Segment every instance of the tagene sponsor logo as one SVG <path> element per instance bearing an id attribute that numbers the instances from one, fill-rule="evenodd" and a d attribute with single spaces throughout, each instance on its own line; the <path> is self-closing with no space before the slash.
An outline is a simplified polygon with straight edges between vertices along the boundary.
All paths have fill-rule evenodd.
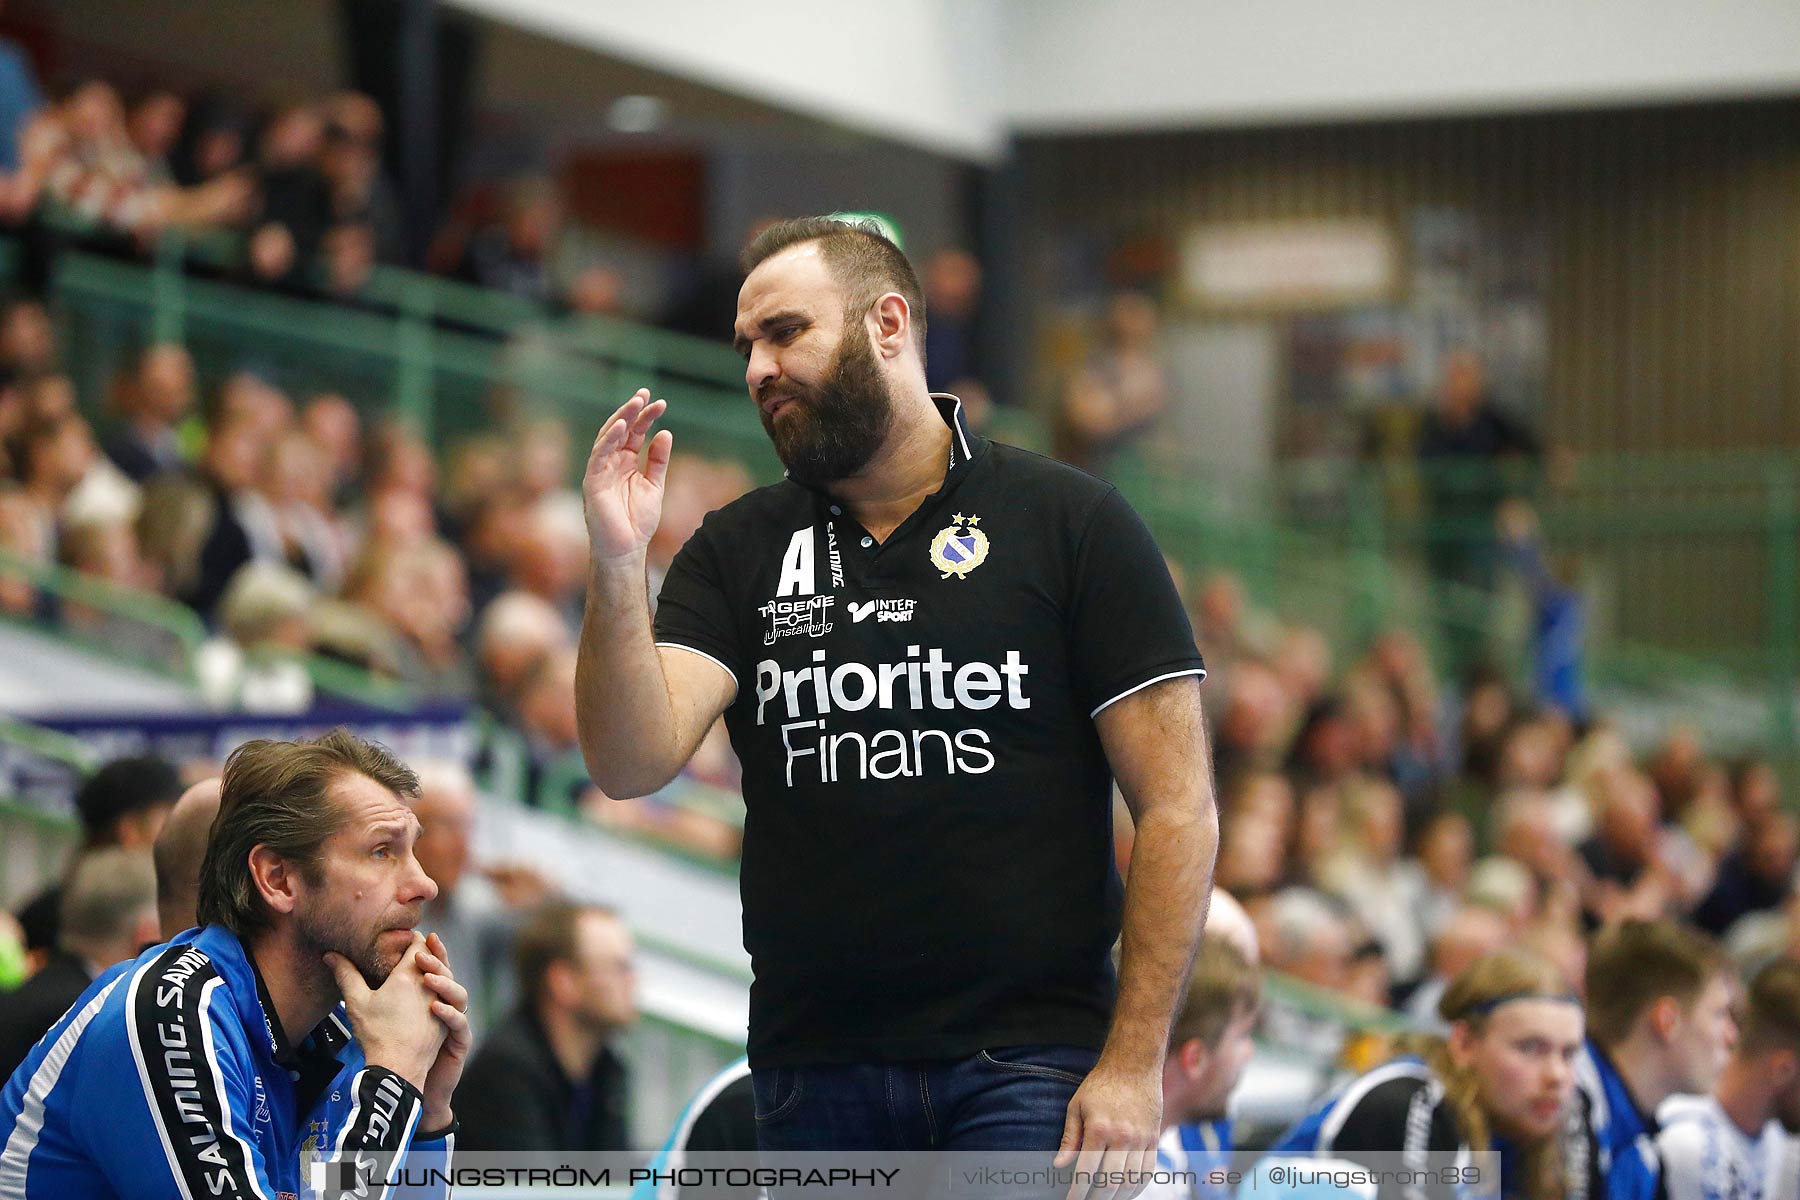
<path id="1" fill-rule="evenodd" d="M 835 597 L 827 595 L 815 595 L 791 599 L 774 599 L 758 609 L 758 613 L 769 620 L 769 627 L 764 636 L 765 647 L 772 645 L 781 638 L 805 635 L 816 638 L 830 632 L 833 626 L 828 618 L 830 610 L 835 603 Z"/>
<path id="2" fill-rule="evenodd" d="M 906 600 L 870 600 L 861 603 L 851 602 L 848 607 L 854 623 L 859 624 L 872 617 L 879 622 L 910 622 L 913 618 L 917 602 L 906 598 Z"/>

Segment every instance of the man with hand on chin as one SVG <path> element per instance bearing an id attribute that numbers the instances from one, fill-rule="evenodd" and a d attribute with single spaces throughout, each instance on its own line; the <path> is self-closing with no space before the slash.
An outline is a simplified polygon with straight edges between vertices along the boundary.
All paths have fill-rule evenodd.
<path id="1" fill-rule="evenodd" d="M 1071 467 L 976 436 L 955 397 L 927 392 L 923 359 L 925 301 L 906 257 L 874 227 L 810 217 L 771 226 L 746 249 L 735 336 L 752 398 L 788 476 L 711 514 L 670 566 L 652 626 L 647 600 L 645 550 L 659 523 L 672 435 L 650 429 L 666 407 L 641 390 L 602 426 L 583 485 L 593 560 L 576 688 L 579 735 L 593 781 L 610 797 L 644 796 L 670 781 L 722 713 L 741 763 L 747 810 L 741 876 L 745 942 L 754 966 L 748 1046 L 761 1150 L 1040 1150 L 1083 1172 L 1142 1172 L 1153 1166 L 1169 1027 L 1205 916 L 1218 826 L 1200 708 L 1201 657 L 1158 547 L 1116 489 Z M 1115 778 L 1137 823 L 1129 881 L 1122 887 L 1111 854 L 1110 796 Z M 1126 1198 L 1140 1189 L 1096 1184 L 1095 1197 Z M 1123 929 L 1122 963 L 1115 979 L 1110 950 Z"/>
<path id="2" fill-rule="evenodd" d="M 433 1166 L 449 1167 L 455 1124 L 451 1101 L 470 1046 L 465 990 L 453 978 L 441 940 L 416 932 L 422 906 L 437 890 L 412 853 L 419 826 L 408 804 L 418 791 L 416 776 L 384 749 L 339 730 L 312 741 L 246 743 L 229 758 L 200 880 L 197 927 L 101 975 L 34 1049 L 0 1093 L 0 1194 L 21 1197 L 256 1197 L 358 1194 L 347 1173 L 310 1171 L 314 1160 L 430 1152 Z"/>

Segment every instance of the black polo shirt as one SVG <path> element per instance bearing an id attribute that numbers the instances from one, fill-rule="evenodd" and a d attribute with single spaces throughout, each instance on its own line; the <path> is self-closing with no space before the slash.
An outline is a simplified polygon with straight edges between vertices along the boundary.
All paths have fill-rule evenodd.
<path id="1" fill-rule="evenodd" d="M 754 964 L 748 1052 L 755 1067 L 958 1057 L 994 1046 L 1051 1043 L 1101 1047 L 1108 1027 L 1114 987 L 1109 955 L 1120 928 L 1122 889 L 1112 858 L 1109 770 L 1093 719 L 1106 705 L 1158 680 L 1205 671 L 1158 546 L 1115 488 L 1070 466 L 971 434 L 955 397 L 934 396 L 954 434 L 946 483 L 880 545 L 830 495 L 783 480 L 712 513 L 675 559 L 660 594 L 655 640 L 711 658 L 735 676 L 739 691 L 724 716 L 742 766 L 747 811 L 741 877 L 745 944 Z"/>

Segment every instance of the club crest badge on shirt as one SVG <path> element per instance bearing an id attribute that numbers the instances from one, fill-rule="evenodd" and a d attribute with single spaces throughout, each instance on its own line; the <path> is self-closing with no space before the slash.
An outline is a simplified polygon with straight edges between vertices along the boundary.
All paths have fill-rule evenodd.
<path id="1" fill-rule="evenodd" d="M 311 1177 L 314 1165 L 321 1159 L 326 1150 L 326 1138 L 329 1131 L 329 1125 L 324 1120 L 316 1120 L 309 1123 L 307 1136 L 300 1145 L 298 1156 L 301 1178 L 306 1179 Z"/>
<path id="2" fill-rule="evenodd" d="M 941 578 L 964 578 L 984 562 L 989 550 L 989 540 L 986 534 L 978 528 L 980 517 L 953 514 L 952 523 L 937 533 L 930 546 L 930 559 L 934 566 L 942 572 Z"/>

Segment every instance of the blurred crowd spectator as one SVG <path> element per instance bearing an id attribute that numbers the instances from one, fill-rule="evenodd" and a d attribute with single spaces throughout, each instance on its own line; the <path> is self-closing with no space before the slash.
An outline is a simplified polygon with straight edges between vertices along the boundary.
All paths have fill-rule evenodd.
<path id="1" fill-rule="evenodd" d="M 158 941 L 155 883 L 149 852 L 114 846 L 93 850 L 75 862 L 66 886 L 59 890 L 59 928 L 55 946 L 35 973 L 0 1006 L 0 1073 L 10 1076 L 41 1036 L 105 968 L 134 957 L 145 943 Z"/>
<path id="2" fill-rule="evenodd" d="M 1454 662 L 1460 667 L 1479 661 L 1501 557 L 1495 534 L 1497 510 L 1508 495 L 1518 493 L 1526 472 L 1540 457 L 1543 449 L 1534 433 L 1496 404 L 1489 393 L 1482 359 L 1469 348 L 1458 348 L 1445 356 L 1416 448 L 1431 522 L 1425 550 L 1434 583 L 1440 589 L 1439 608 L 1445 618 L 1442 635 Z M 1517 544 L 1524 534 L 1516 517 L 1509 525 L 1510 541 Z M 1530 573 L 1542 579 L 1542 566 Z"/>
<path id="3" fill-rule="evenodd" d="M 183 233 L 196 248 L 195 268 L 260 286 L 357 302 L 371 267 L 401 254 L 396 194 L 381 165 L 386 122 L 378 105 L 361 93 L 341 92 L 256 113 L 231 96 L 191 96 L 156 87 L 127 98 L 105 80 L 86 80 L 47 103 L 26 104 L 24 90 L 0 85 L 0 118 L 15 140 L 0 197 L 0 222 L 23 229 L 41 283 L 49 256 L 68 243 L 122 254 L 144 254 L 167 232 Z"/>
<path id="4" fill-rule="evenodd" d="M 83 782 L 73 798 L 82 838 L 69 866 L 76 867 L 90 852 L 117 849 L 144 854 L 147 870 L 150 849 L 183 790 L 177 770 L 159 757 L 147 755 L 118 758 L 106 764 Z M 23 903 L 16 913 L 33 969 L 40 969 L 63 947 L 64 915 L 70 911 L 69 885 L 59 879 Z M 151 905 L 151 925 L 155 925 L 154 895 L 147 897 Z"/>
<path id="5" fill-rule="evenodd" d="M 619 1035 L 636 1020 L 635 949 L 630 931 L 611 908 L 551 901 L 537 909 L 515 938 L 514 963 L 521 1002 L 493 1031 L 469 1065 L 458 1098 L 462 1144 L 475 1151 L 510 1150 L 573 1152 L 631 1149 L 626 1124 L 626 1069 L 614 1046 Z"/>
<path id="6" fill-rule="evenodd" d="M 1146 436 L 1170 403 L 1170 382 L 1159 344 L 1160 318 L 1153 302 L 1141 293 L 1122 292 L 1109 299 L 1100 345 L 1064 382 L 1054 418 L 1056 456 L 1095 473 L 1109 474 L 1121 456 Z"/>

